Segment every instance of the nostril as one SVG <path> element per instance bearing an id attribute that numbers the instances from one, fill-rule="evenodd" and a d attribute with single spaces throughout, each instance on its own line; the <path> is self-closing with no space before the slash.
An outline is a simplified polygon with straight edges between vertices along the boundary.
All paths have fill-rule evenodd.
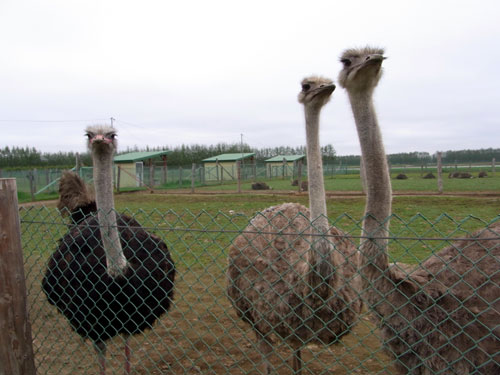
<path id="1" fill-rule="evenodd" d="M 368 56 L 367 55 L 366 60 L 369 60 L 370 58 L 370 56 Z"/>

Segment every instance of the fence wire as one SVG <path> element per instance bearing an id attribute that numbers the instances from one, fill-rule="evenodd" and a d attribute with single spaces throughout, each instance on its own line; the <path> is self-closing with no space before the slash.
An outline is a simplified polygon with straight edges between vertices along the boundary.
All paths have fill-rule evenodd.
<path id="1" fill-rule="evenodd" d="M 458 251 L 479 242 L 474 232 L 500 221 L 500 217 L 488 222 L 472 216 L 460 220 L 444 215 L 432 220 L 421 215 L 406 219 L 392 215 L 390 233 L 386 236 L 361 236 L 362 219 L 343 215 L 329 223 L 343 230 L 319 236 L 305 217 L 300 214 L 281 223 L 264 213 L 256 216 L 268 223 L 263 227 L 255 226 L 256 220 L 239 213 L 175 211 L 122 212 L 131 219 L 118 219 L 118 225 L 125 254 L 134 267 L 144 261 L 138 254 L 152 244 L 166 252 L 161 243 L 167 245 L 172 261 L 161 255 L 153 262 L 151 274 L 111 285 L 98 281 L 107 277 L 103 259 L 94 259 L 99 265 L 89 269 L 85 256 L 104 257 L 96 219 L 88 219 L 77 226 L 69 224 L 55 209 L 31 207 L 20 211 L 29 305 L 37 374 L 96 374 L 102 370 L 94 344 L 106 343 L 106 374 L 123 374 L 125 339 L 131 345 L 131 374 L 264 374 L 262 334 L 266 334 L 265 341 L 273 348 L 264 359 L 273 374 L 294 374 L 294 353 L 300 343 L 303 374 L 355 374 L 498 373 L 500 352 L 491 353 L 485 345 L 498 346 L 498 326 L 484 325 L 484 340 L 478 341 L 468 350 L 472 354 L 479 350 L 488 357 L 483 367 L 462 365 L 463 372 L 454 372 L 461 360 L 472 362 L 466 353 L 458 354 L 442 372 L 432 372 L 426 363 L 435 355 L 444 356 L 443 347 L 461 347 L 453 339 L 468 333 L 474 321 L 481 321 L 481 312 L 471 308 L 469 302 L 455 309 L 459 315 L 473 314 L 467 325 L 457 321 L 460 329 L 449 341 L 434 347 L 436 353 L 427 352 L 420 364 L 412 365 L 400 360 L 420 345 L 408 343 L 404 354 L 385 344 L 374 312 L 367 303 L 367 290 L 358 289 L 340 313 L 327 305 L 363 278 L 356 256 L 347 256 L 340 249 L 341 244 L 357 249 L 361 240 L 387 239 L 390 267 L 402 283 L 414 277 L 423 285 L 433 287 L 433 279 L 419 280 L 422 262 L 448 246 Z M 310 260 L 307 250 L 326 238 L 332 245 L 337 258 L 336 280 L 318 302 L 322 290 L 306 284 L 312 279 L 301 272 Z M 485 253 L 479 261 L 469 260 L 469 273 L 481 273 L 482 261 L 487 260 L 497 271 L 483 274 L 482 282 L 498 282 L 500 271 L 500 235 L 497 230 L 481 234 L 481 245 Z M 174 294 L 157 294 L 154 286 L 148 294 L 138 288 L 158 276 L 158 268 L 167 266 L 175 263 Z M 486 304 L 499 317 L 500 295 L 485 296 L 480 293 L 481 284 L 470 284 L 472 305 L 478 308 Z M 284 255 L 274 256 L 276 263 L 268 263 L 269 255 L 281 247 L 296 254 L 288 259 Z M 129 306 L 139 294 L 141 303 L 149 304 L 151 310 L 138 308 L 131 312 Z M 380 307 L 385 305 L 400 286 L 394 283 L 394 289 L 380 296 Z M 352 309 L 356 318 L 342 323 L 341 313 Z M 58 302 L 47 294 L 48 289 L 64 295 Z M 47 269 L 56 264 L 59 268 L 52 278 L 47 278 Z M 142 327 L 124 327 L 133 318 L 143 323 Z M 402 322 L 411 325 L 417 318 L 401 315 Z M 109 304 L 100 305 L 95 302 L 111 295 Z M 158 277 L 173 279 L 173 274 L 167 270 Z M 169 306 L 168 312 L 153 309 L 165 303 Z M 466 276 L 458 274 L 456 284 L 467 282 Z M 415 296 L 407 296 L 406 306 L 415 303 Z M 356 271 L 347 275 L 339 271 L 350 267 Z M 392 339 L 404 342 L 405 336 L 396 334 Z M 240 301 L 228 286 L 237 287 Z M 340 332 L 332 328 L 340 322 L 344 325 Z M 237 283 L 231 270 L 236 270 L 241 283 Z M 252 304 L 243 310 L 241 301 Z M 61 251 L 61 256 L 54 261 L 56 251 Z M 132 247 L 142 248 L 132 254 Z M 82 244 L 76 237 L 85 239 Z"/>

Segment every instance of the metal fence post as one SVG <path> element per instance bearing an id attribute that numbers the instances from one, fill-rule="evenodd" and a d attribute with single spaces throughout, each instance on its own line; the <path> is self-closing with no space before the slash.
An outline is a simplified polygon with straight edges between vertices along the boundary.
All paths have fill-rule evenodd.
<path id="1" fill-rule="evenodd" d="M 32 344 L 31 326 L 28 317 L 26 290 L 18 206 L 16 179 L 0 179 L 0 374 L 11 375 L 35 375 L 35 368 Z"/>

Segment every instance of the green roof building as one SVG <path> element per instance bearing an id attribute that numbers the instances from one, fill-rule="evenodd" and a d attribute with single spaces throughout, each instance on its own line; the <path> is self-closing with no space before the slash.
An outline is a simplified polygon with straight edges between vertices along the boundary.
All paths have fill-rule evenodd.
<path id="1" fill-rule="evenodd" d="M 266 166 L 266 174 L 268 178 L 279 177 L 285 178 L 286 177 L 293 177 L 296 164 L 300 161 L 303 163 L 305 159 L 305 154 L 300 154 L 298 155 L 279 155 L 265 160 Z"/>
<path id="2" fill-rule="evenodd" d="M 155 185 L 154 180 L 154 160 L 163 160 L 163 179 L 166 180 L 167 156 L 170 151 L 148 151 L 146 152 L 132 152 L 115 156 L 113 160 L 116 166 L 118 175 L 119 177 L 117 183 L 118 189 L 121 187 L 136 187 L 143 186 L 144 183 L 152 187 Z M 144 181 L 144 164 L 149 167 L 148 181 Z"/>
<path id="3" fill-rule="evenodd" d="M 241 162 L 242 166 L 255 164 L 255 153 L 226 153 L 204 159 L 202 161 L 204 165 L 205 175 L 205 181 L 219 181 L 221 182 L 225 180 L 237 180 L 237 161 Z"/>

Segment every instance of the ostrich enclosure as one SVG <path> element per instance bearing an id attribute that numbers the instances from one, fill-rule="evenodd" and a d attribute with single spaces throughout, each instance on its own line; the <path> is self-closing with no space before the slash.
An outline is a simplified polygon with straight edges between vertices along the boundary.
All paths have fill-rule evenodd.
<path id="1" fill-rule="evenodd" d="M 151 329 L 130 339 L 132 354 L 132 374 L 260 374 L 258 367 L 260 357 L 253 332 L 236 314 L 226 295 L 227 253 L 232 241 L 244 229 L 255 214 L 267 207 L 284 202 L 308 203 L 306 194 L 256 194 L 251 196 L 247 194 L 121 194 L 116 197 L 117 211 L 132 216 L 145 228 L 163 239 L 168 246 L 177 268 L 173 306 Z M 41 205 L 24 205 L 20 210 L 22 242 L 28 293 L 28 309 L 32 327 L 33 345 L 37 374 L 97 374 L 100 366 L 91 343 L 83 340 L 72 331 L 66 319 L 47 300 L 40 287 L 48 259 L 57 246 L 57 242 L 68 230 L 68 221 L 60 216 L 52 202 Z M 403 196 L 394 198 L 394 212 L 391 224 L 390 261 L 403 272 L 409 272 L 432 253 L 450 244 L 453 238 L 463 238 L 473 231 L 499 219 L 500 193 L 465 197 L 439 196 Z M 396 374 L 393 358 L 384 351 L 377 328 L 371 323 L 370 313 L 365 309 L 356 325 L 335 346 L 307 345 L 303 350 L 303 374 Z M 329 197 L 327 204 L 330 223 L 352 236 L 351 241 L 358 245 L 364 204 L 363 197 Z M 108 342 L 107 374 L 123 374 L 123 339 L 120 335 Z M 292 374 L 291 361 L 294 350 L 276 339 L 276 349 L 271 359 L 276 374 Z"/>

